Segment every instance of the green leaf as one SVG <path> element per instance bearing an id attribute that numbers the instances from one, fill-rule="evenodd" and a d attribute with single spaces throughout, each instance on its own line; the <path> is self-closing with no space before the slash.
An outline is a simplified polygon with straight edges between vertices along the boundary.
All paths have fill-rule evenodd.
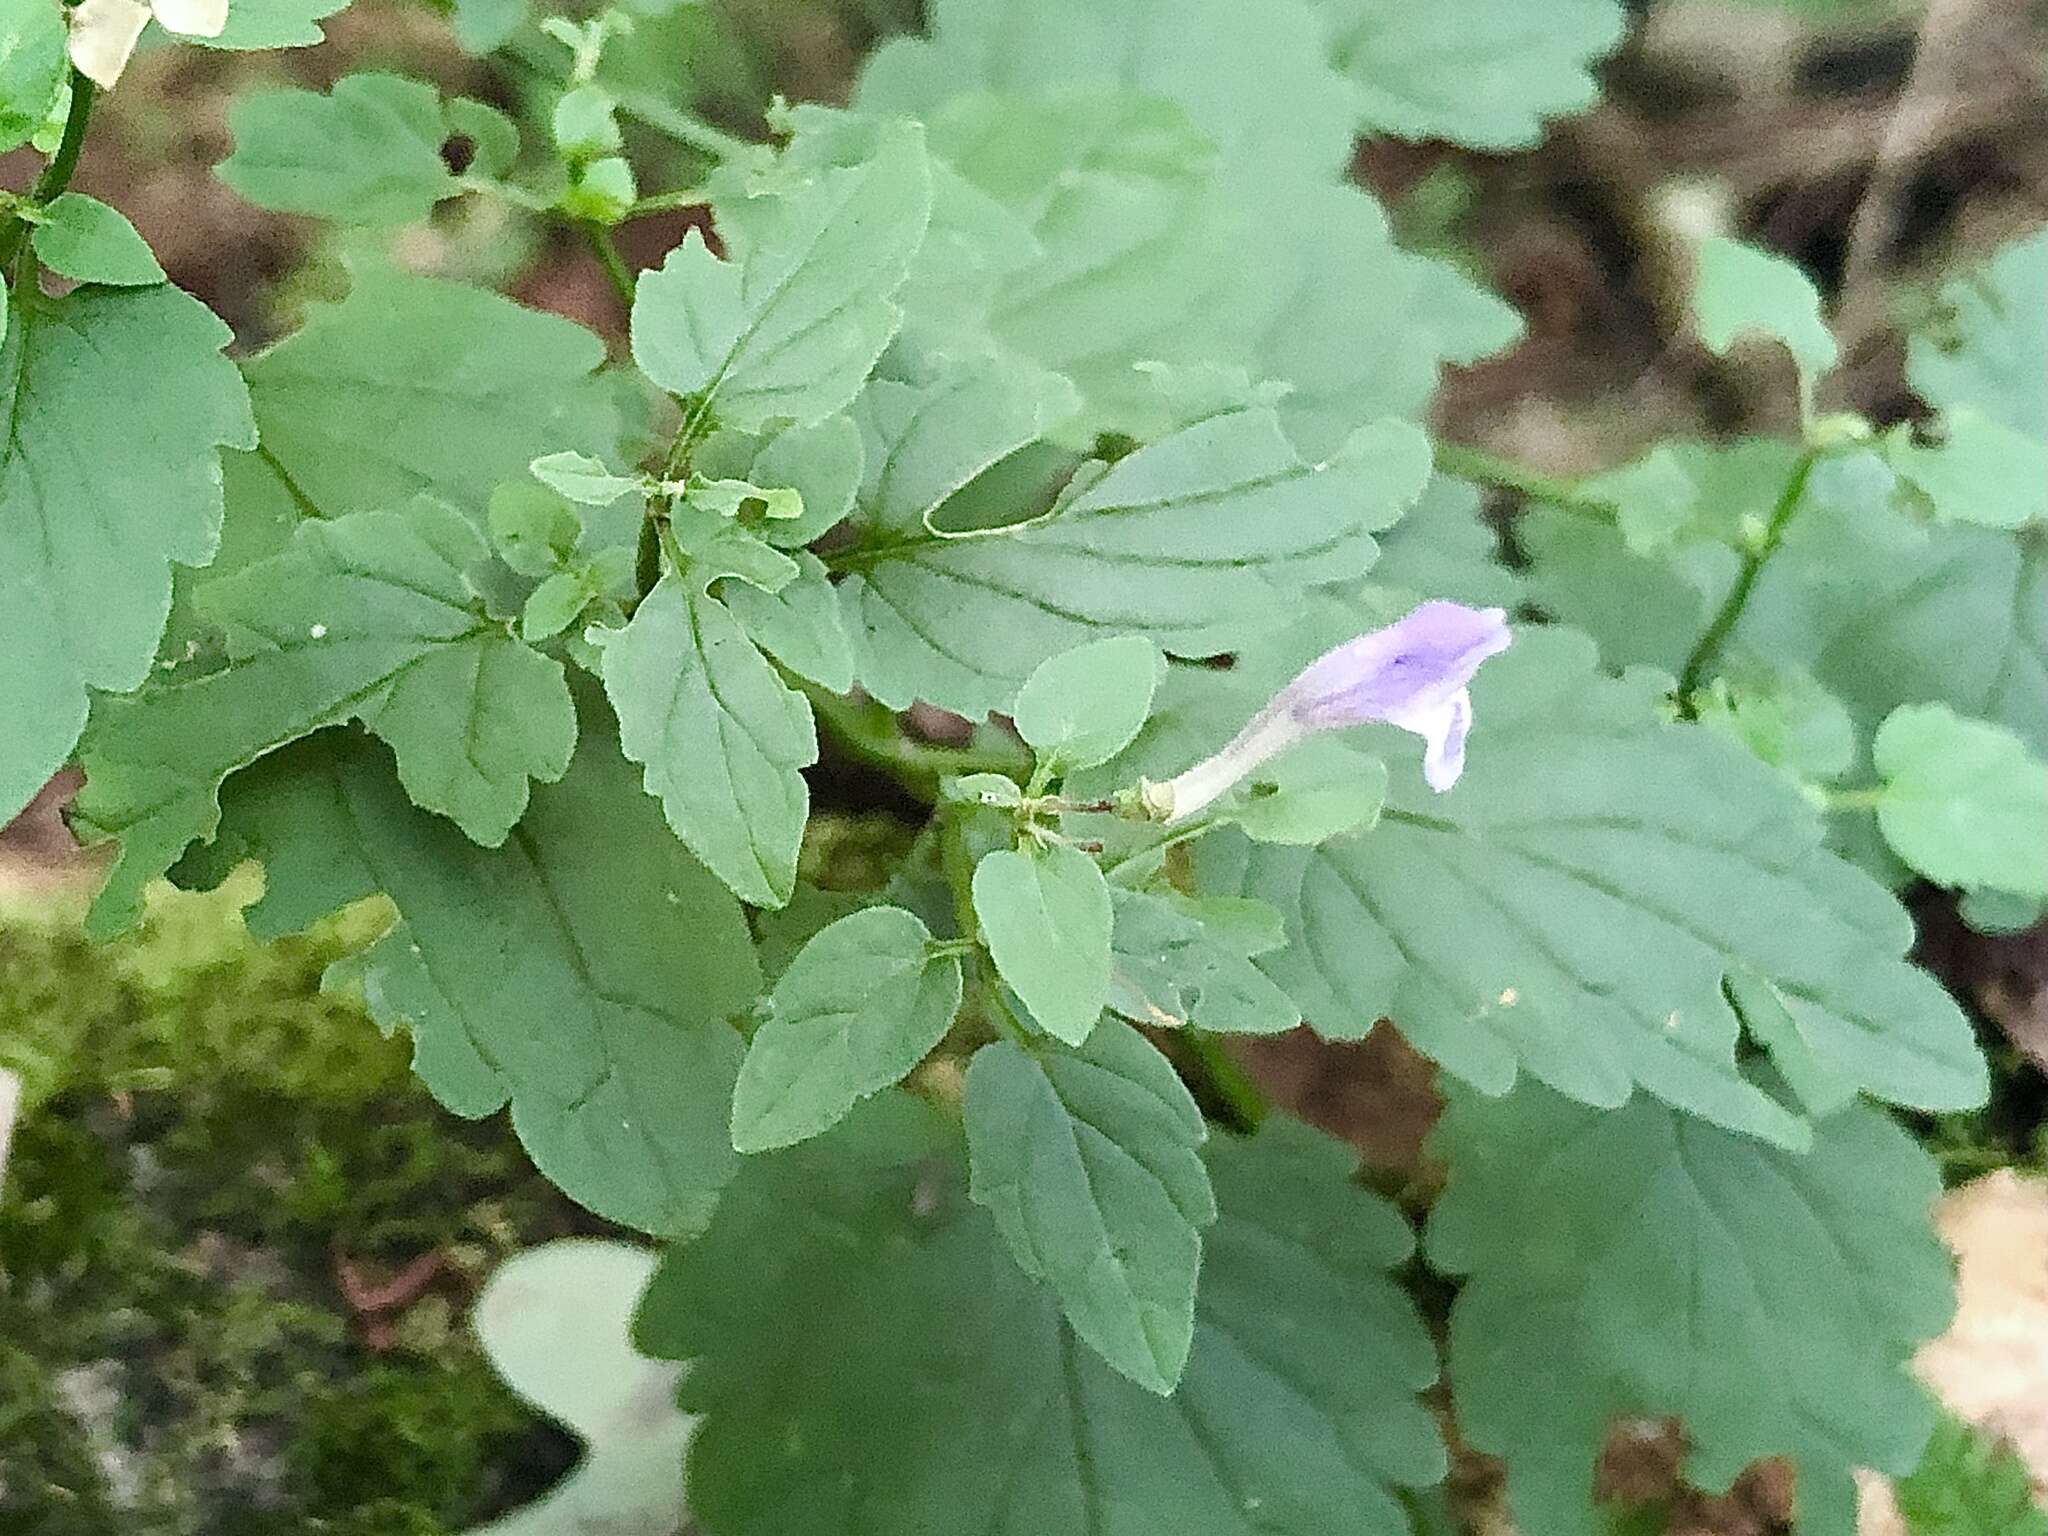
<path id="1" fill-rule="evenodd" d="M 349 0 L 237 0 L 230 8 L 225 29 L 213 38 L 190 37 L 183 40 L 209 47 L 237 51 L 261 51 L 318 44 L 325 39 L 318 22 L 344 9 Z"/>
<path id="2" fill-rule="evenodd" d="M 973 908 L 998 971 L 1041 1028 L 1077 1048 L 1087 1040 L 1106 1004 L 1110 984 L 1112 914 L 1110 892 L 1094 859 L 1068 844 L 1022 850 L 998 850 L 980 859 L 972 880 Z"/>
<path id="3" fill-rule="evenodd" d="M 1928 527 L 1898 502 L 1895 476 L 1875 453 L 1864 453 L 1819 465 L 1778 552 L 1766 563 L 1730 645 L 1730 676 L 1740 679 L 1755 669 L 1803 669 L 1848 706 L 1862 729 L 1872 730 L 1899 704 L 1940 701 L 1963 713 L 2006 725 L 2048 757 L 2048 546 L 2031 537 L 1966 526 Z M 1799 450 L 1793 443 L 1753 439 L 1717 448 L 1683 445 L 1674 451 L 1700 491 L 1683 531 L 1653 561 L 1628 552 L 1616 530 L 1595 518 L 1538 508 L 1517 523 L 1517 537 L 1532 554 L 1534 594 L 1547 611 L 1594 634 L 1610 664 L 1646 663 L 1675 673 L 1738 575 L 1737 545 L 1767 520 Z"/>
<path id="4" fill-rule="evenodd" d="M 797 517 L 772 523 L 759 532 L 779 548 L 792 549 L 810 544 L 837 525 L 851 510 L 864 474 L 864 451 L 859 429 L 849 417 L 836 414 L 808 427 L 786 426 L 763 438 L 728 430 L 715 434 L 697 451 L 694 462 L 699 472 L 708 476 L 743 480 L 759 486 L 783 487 L 797 493 L 802 509 Z"/>
<path id="5" fill-rule="evenodd" d="M 367 225 L 411 223 L 425 218 L 437 203 L 463 190 L 442 159 L 442 145 L 452 134 L 433 86 L 389 74 L 357 74 L 338 80 L 328 95 L 292 88 L 261 90 L 237 96 L 230 109 L 230 127 L 236 146 L 233 156 L 217 165 L 216 174 L 240 195 L 261 207 Z"/>
<path id="6" fill-rule="evenodd" d="M 18 812 L 67 759 L 86 720 L 87 688 L 131 691 L 147 678 L 173 592 L 170 562 L 201 566 L 214 555 L 223 515 L 219 448 L 255 445 L 248 398 L 232 365 L 219 355 L 231 333 L 205 306 L 171 286 L 129 290 L 90 289 L 16 309 L 0 349 L 0 400 L 11 426 L 0 454 L 0 636 L 13 669 L 5 747 L 0 747 L 0 817 Z"/>
<path id="7" fill-rule="evenodd" d="M 2048 443 L 2048 400 L 2040 386 L 2048 349 L 2048 229 L 2005 245 L 1982 272 L 1957 279 L 1941 291 L 1947 314 L 1938 334 L 1915 335 L 1909 346 L 1908 374 L 1915 391 L 1945 412 L 1968 406 L 2036 443 Z"/>
<path id="8" fill-rule="evenodd" d="M 0 153 L 26 145 L 51 115 L 68 72 L 67 35 L 62 12 L 37 0 L 7 0 L 0 7 Z"/>
<path id="9" fill-rule="evenodd" d="M 736 581 L 720 583 L 719 596 L 750 639 L 789 670 L 837 695 L 849 693 L 854 685 L 853 651 L 838 601 L 822 563 L 806 551 L 797 551 L 792 557 L 799 573 L 772 594 L 755 585 Z"/>
<path id="10" fill-rule="evenodd" d="M 2028 1463 L 2009 1446 L 1946 1412 L 1940 1417 L 1920 1466 L 1894 1484 L 1895 1498 L 1912 1536 L 2048 1536 L 2048 1512 L 2037 1499 Z"/>
<path id="11" fill-rule="evenodd" d="M 825 1140 L 747 1161 L 704 1239 L 672 1251 L 641 1305 L 639 1343 L 651 1353 L 691 1358 L 684 1402 L 708 1415 L 689 1453 L 692 1510 L 724 1536 L 898 1536 L 914 1530 L 1011 1536 L 1406 1536 L 1409 1527 L 1393 1486 L 1435 1482 L 1445 1464 L 1431 1419 L 1412 1394 L 1435 1376 L 1434 1354 L 1410 1304 L 1385 1273 L 1407 1256 L 1411 1237 L 1396 1211 L 1351 1183 L 1355 1156 L 1317 1133 L 1275 1117 L 1254 1141 L 1215 1137 L 1206 1151 L 1222 1214 L 1209 1231 L 1192 1345 L 1178 1391 L 1161 1399 L 1113 1372 L 1070 1334 L 1049 1296 L 1017 1271 L 987 1215 L 961 1198 L 956 1135 L 924 1107 L 895 1094 L 863 1109 Z M 817 1232 L 833 1233 L 832 1262 L 818 1263 Z"/>
<path id="12" fill-rule="evenodd" d="M 493 52 L 511 40 L 529 18 L 531 0 L 455 0 L 452 26 L 458 45 L 470 55 L 481 55 Z"/>
<path id="13" fill-rule="evenodd" d="M 1230 820 L 1248 836 L 1260 842 L 1312 846 L 1346 835 L 1370 831 L 1377 823 L 1386 799 L 1390 776 L 1385 763 L 1325 736 L 1306 741 L 1254 773 L 1225 810 Z"/>
<path id="14" fill-rule="evenodd" d="M 578 452 L 569 451 L 545 455 L 535 459 L 528 468 L 536 479 L 572 502 L 599 507 L 609 506 L 644 487 L 642 479 L 614 474 L 599 460 Z"/>
<path id="15" fill-rule="evenodd" d="M 466 512 L 482 527 L 491 495 L 502 483 L 525 481 L 535 456 L 567 448 L 606 458 L 619 432 L 616 396 L 594 373 L 605 357 L 598 337 L 558 316 L 540 314 L 482 289 L 385 270 L 360 272 L 344 302 L 315 310 L 301 330 L 248 363 L 246 371 L 266 454 L 312 510 L 329 517 L 390 509 L 425 491 Z"/>
<path id="16" fill-rule="evenodd" d="M 1179 1381 L 1191 1345 L 1202 1229 L 1216 1220 L 1215 1198 L 1198 1150 L 1207 1137 L 1200 1111 L 1165 1057 L 1127 1024 L 1107 1020 L 1079 1053 L 1033 1054 L 1006 1040 L 977 1051 L 967 1073 L 965 1106 L 973 1201 L 989 1210 L 1022 1270 L 1052 1289 L 1074 1331 L 1113 1367 L 1149 1391 L 1167 1395 Z"/>
<path id="17" fill-rule="evenodd" d="M 677 549 L 681 552 L 691 584 L 702 588 L 729 576 L 769 594 L 778 593 L 798 578 L 801 568 L 795 559 L 772 546 L 735 520 L 708 509 L 686 505 L 678 509 L 669 527 Z"/>
<path id="18" fill-rule="evenodd" d="M 515 483 L 499 487 L 490 498 L 487 526 L 493 550 L 512 570 L 530 577 L 545 577 L 559 570 L 572 558 L 584 532 L 575 510 L 556 492 Z"/>
<path id="19" fill-rule="evenodd" d="M 907 124 L 891 133 L 873 159 L 858 169 L 832 171 L 780 199 L 763 199 L 748 215 L 737 260 L 717 260 L 694 230 L 660 268 L 642 274 L 632 312 L 634 359 L 651 380 L 674 393 L 700 398 L 722 423 L 756 431 L 775 417 L 813 424 L 848 405 L 902 319 L 892 300 L 918 247 L 929 215 L 930 178 L 920 131 Z"/>
<path id="20" fill-rule="evenodd" d="M 1523 1071 L 1584 1103 L 1615 1108 L 1640 1087 L 1691 1114 L 1786 1145 L 1802 1144 L 1807 1126 L 1737 1070 L 1738 1015 L 1723 992 L 1730 977 L 1752 977 L 1787 1013 L 1789 1030 L 1822 1065 L 1880 1097 L 1921 1108 L 1962 1108 L 1982 1101 L 1987 1079 L 1967 1022 L 1935 980 L 1899 959 L 1913 939 L 1909 915 L 1878 885 L 1822 848 L 1822 821 L 1793 785 L 1712 732 L 1666 722 L 1663 678 L 1638 673 L 1617 682 L 1599 675 L 1591 646 L 1572 632 L 1526 630 L 1473 683 L 1474 721 L 1465 776 L 1441 797 L 1402 774 L 1376 830 L 1311 851 L 1208 839 L 1198 861 L 1206 887 L 1258 897 L 1286 913 L 1291 947 L 1260 959 L 1325 1036 L 1359 1039 L 1383 1016 L 1449 1071 L 1489 1093 L 1504 1093 Z M 1387 731 L 1387 751 L 1413 758 Z"/>
<path id="21" fill-rule="evenodd" d="M 773 521 L 787 521 L 803 517 L 802 494 L 792 489 L 763 487 L 744 479 L 714 479 L 701 476 L 693 476 L 685 491 L 685 498 L 692 505 L 721 517 L 738 518 L 752 502 L 760 504 L 760 517 Z"/>
<path id="22" fill-rule="evenodd" d="M 1878 820 L 1887 842 L 1914 870 L 1944 886 L 1997 889 L 2022 896 L 2048 897 L 2048 765 L 2033 756 L 2019 739 L 2002 727 L 1963 718 L 1939 704 L 1901 707 L 1888 717 L 1874 738 L 1874 764 L 1883 784 L 1877 804 Z"/>
<path id="23" fill-rule="evenodd" d="M 727 609 L 698 585 L 667 575 L 640 604 L 627 627 L 604 637 L 604 683 L 621 723 L 621 743 L 628 758 L 644 767 L 646 790 L 661 799 L 670 827 L 736 894 L 756 907 L 781 907 L 794 892 L 798 851 L 808 811 L 808 790 L 800 770 L 816 760 L 816 739 L 809 704 L 784 684 Z"/>
<path id="24" fill-rule="evenodd" d="M 522 639 L 533 644 L 558 634 L 574 621 L 596 594 L 577 573 L 558 571 L 544 578 L 527 598 L 521 612 L 520 633 Z"/>
<path id="25" fill-rule="evenodd" d="M 1802 671 L 1718 679 L 1698 704 L 1699 721 L 1742 744 L 1758 758 L 1802 781 L 1829 781 L 1848 771 L 1857 757 L 1858 741 L 1855 725 L 1843 704 Z"/>
<path id="26" fill-rule="evenodd" d="M 325 726 L 359 719 L 393 747 L 404 789 L 418 805 L 450 817 L 476 842 L 497 847 L 528 806 L 528 779 L 557 780 L 568 766 L 575 741 L 575 716 L 562 666 L 521 644 L 486 616 L 467 571 L 486 557 L 482 539 L 457 513 L 427 502 L 405 510 L 304 523 L 286 551 L 200 589 L 199 605 L 228 635 L 229 661 L 221 670 L 186 681 L 177 674 L 136 696 L 103 701 L 83 753 L 91 786 L 80 794 L 75 812 L 83 828 L 121 840 L 121 853 L 93 915 L 101 930 L 124 928 L 138 916 L 142 884 L 216 827 L 221 781 L 270 751 Z"/>
<path id="27" fill-rule="evenodd" d="M 1622 41 L 1627 19 L 1617 0 L 1558 0 L 1537 8 L 1506 0 L 1448 0 L 1420 7 L 1397 0 L 1316 0 L 1329 31 L 1331 58 L 1360 89 L 1360 123 L 1364 132 L 1417 140 L 1439 139 L 1483 149 L 1526 148 L 1539 142 L 1548 118 L 1577 114 L 1592 106 L 1599 90 L 1591 68 Z"/>
<path id="28" fill-rule="evenodd" d="M 1359 422 L 1386 416 L 1419 420 L 1426 415 L 1444 364 L 1471 364 L 1512 344 L 1522 331 L 1516 311 L 1451 267 L 1401 250 L 1379 205 L 1355 186 L 1281 185 L 1266 187 L 1245 208 L 1246 233 L 1263 251 L 1261 263 L 1234 263 L 1234 286 L 1216 301 L 1211 320 L 1254 375 L 1283 381 L 1292 387 L 1279 409 L 1288 435 L 1305 454 L 1322 457 L 1338 451 Z"/>
<path id="29" fill-rule="evenodd" d="M 638 1246 L 599 1239 L 568 1237 L 520 1251 L 498 1266 L 477 1297 L 472 1316 L 477 1339 L 501 1380 L 527 1403 L 574 1433 L 588 1448 L 582 1462 L 541 1498 L 467 1536 L 561 1536 L 578 1528 L 653 1533 L 673 1530 L 683 1508 L 683 1456 L 694 1422 L 665 1406 L 670 1368 L 635 1352 L 629 1336 L 634 1307 L 655 1267 L 655 1255 Z"/>
<path id="30" fill-rule="evenodd" d="M 921 698 L 972 717 L 1008 707 L 1033 668 L 1051 656 L 1109 633 L 1139 633 L 1177 654 L 1207 655 L 1291 620 L 1290 601 L 1308 587 L 1354 578 L 1369 568 L 1378 548 L 1370 533 L 1391 523 L 1428 481 L 1430 450 L 1418 431 L 1389 421 L 1361 429 L 1343 454 L 1329 463 L 1307 464 L 1295 453 L 1270 410 L 1252 410 L 1207 420 L 1129 456 L 1068 497 L 1054 516 L 969 538 L 908 534 L 847 559 L 856 572 L 843 586 L 864 688 L 896 708 Z M 893 532 L 903 527 L 900 511 L 881 525 Z"/>
<path id="31" fill-rule="evenodd" d="M 1204 921 L 1205 906 L 1152 893 L 1114 889 L 1113 972 L 1108 1006 L 1121 1016 L 1144 1025 L 1169 1028 L 1193 1027 L 1215 1033 L 1278 1034 L 1300 1026 L 1301 1014 L 1286 994 L 1257 968 L 1224 923 Z"/>
<path id="32" fill-rule="evenodd" d="M 1903 1473 L 1915 1465 L 1933 1422 L 1933 1406 L 1906 1367 L 1917 1344 L 1943 1331 L 1954 1307 L 1951 1260 L 1929 1222 L 1938 1183 L 1932 1160 L 1879 1112 L 1856 1106 L 1819 1124 L 1810 1153 L 1794 1156 L 1643 1100 L 1600 1114 L 1532 1086 L 1499 1103 L 1459 1095 L 1437 1132 L 1450 1179 L 1431 1217 L 1427 1251 L 1434 1266 L 1466 1279 L 1451 1315 L 1449 1373 L 1457 1384 L 1459 1428 L 1475 1448 L 1507 1460 L 1509 1498 L 1518 1527 L 1570 1536 L 1604 1530 L 1593 1503 L 1594 1470 L 1613 1420 L 1677 1416 L 1689 1448 L 1685 1475 L 1705 1491 L 1723 1492 L 1752 1460 L 1785 1455 L 1798 1465 L 1799 1528 L 1823 1536 L 1848 1536 L 1855 1530 L 1853 1467 Z"/>
<path id="33" fill-rule="evenodd" d="M 2033 439 L 1967 405 L 1958 405 L 1944 416 L 1937 440 L 1922 442 L 1908 426 L 1896 430 L 1887 441 L 1887 457 L 1894 468 L 1926 501 L 1937 520 L 2010 529 L 2048 518 L 2048 434 Z"/>
<path id="34" fill-rule="evenodd" d="M 31 230 L 31 244 L 38 259 L 50 269 L 81 282 L 121 286 L 147 286 L 165 282 L 165 274 L 146 241 L 120 211 L 81 193 L 65 192 L 44 207 Z"/>
<path id="35" fill-rule="evenodd" d="M 600 708 L 583 720 L 584 747 L 561 783 L 536 789 L 530 810 L 499 851 L 478 848 L 447 823 L 407 805 L 381 752 L 331 735 L 279 753 L 229 783 L 217 869 L 250 855 L 266 863 L 266 897 L 249 912 L 252 929 L 267 936 L 291 931 L 343 904 L 380 889 L 397 905 L 403 924 L 341 974 L 358 980 L 379 1023 L 412 1035 L 415 1068 L 444 1105 L 477 1118 L 510 1103 L 513 1127 L 543 1173 L 600 1216 L 661 1236 L 701 1230 L 735 1167 L 727 1116 L 743 1048 L 725 1016 L 746 1007 L 761 984 L 741 909 L 664 829 L 612 741 Z"/>
<path id="36" fill-rule="evenodd" d="M 1908 565 L 1874 559 L 1850 568 L 1837 548 L 1832 566 L 1816 552 L 1814 586 L 1829 577 L 1822 617 L 1826 642 L 1813 671 L 1872 727 L 1899 704 L 1940 700 L 1960 713 L 2006 725 L 2039 756 L 2048 757 L 2048 542 L 1985 530 L 1958 528 L 1933 532 L 1925 552 Z"/>
<path id="37" fill-rule="evenodd" d="M 1019 733 L 1045 760 L 1063 770 L 1096 766 L 1120 753 L 1142 728 L 1165 663 L 1150 641 L 1138 636 L 1119 636 L 1087 644 L 1040 663 L 1019 691 L 1012 713 Z"/>
<path id="38" fill-rule="evenodd" d="M 868 58 L 856 96 L 861 108 L 933 118 L 935 108 L 954 97 L 992 91 L 1023 99 L 1133 91 L 1176 103 L 1220 152 L 1233 178 L 1251 188 L 1274 179 L 1336 178 L 1349 161 L 1357 119 L 1355 94 L 1326 59 L 1319 16 L 1301 0 L 1272 0 L 1253 11 L 1232 0 L 1048 0 L 1023 10 L 999 0 L 953 0 L 931 7 L 929 38 L 893 38 Z"/>
<path id="39" fill-rule="evenodd" d="M 732 1109 L 733 1144 L 742 1154 L 767 1151 L 815 1136 L 841 1121 L 858 1102 L 898 1083 L 942 1041 L 960 1005 L 963 981 L 957 955 L 933 956 L 931 933 L 915 915 L 896 907 L 873 907 L 833 922 L 805 945 L 775 985 L 767 1019 L 753 1037 L 740 1072 Z"/>
<path id="40" fill-rule="evenodd" d="M 1498 606 L 1513 609 L 1526 600 L 1520 576 L 1501 561 L 1498 535 L 1482 516 L 1480 494 L 1467 482 L 1438 476 L 1415 505 L 1381 540 L 1382 552 L 1371 573 L 1376 587 L 1405 593 L 1418 601 L 1430 597 L 1445 598 L 1478 607 Z"/>
<path id="41" fill-rule="evenodd" d="M 1810 278 L 1791 260 L 1729 238 L 1713 237 L 1699 247 L 1693 305 L 1701 339 L 1711 350 L 1725 356 L 1745 335 L 1762 334 L 1782 342 L 1798 364 L 1809 388 L 1836 365 L 1840 352 L 1823 316 L 1819 292 Z"/>

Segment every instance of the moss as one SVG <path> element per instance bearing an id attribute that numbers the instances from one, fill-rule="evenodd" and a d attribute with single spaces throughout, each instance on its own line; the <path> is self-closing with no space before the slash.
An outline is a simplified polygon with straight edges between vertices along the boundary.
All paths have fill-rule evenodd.
<path id="1" fill-rule="evenodd" d="M 0 1529 L 59 1536 L 120 1530 L 146 1536 L 251 1536 L 286 1529 L 382 1536 L 458 1530 L 528 1497 L 561 1466 L 560 1437 L 498 1383 L 461 1321 L 477 1280 L 513 1249 L 596 1225 L 538 1177 L 501 1119 L 466 1124 L 439 1109 L 410 1075 L 406 1043 L 384 1039 L 354 1003 L 319 991 L 325 967 L 376 931 L 382 915 L 362 911 L 272 947 L 249 941 L 238 914 L 254 887 L 245 879 L 214 895 L 162 895 L 138 933 L 103 949 L 85 943 L 69 918 L 0 921 L 0 1062 L 22 1073 L 26 1100 L 0 1199 Z M 342 1261 L 375 1276 L 432 1253 L 438 1264 L 423 1298 L 361 1319 L 343 1296 Z"/>

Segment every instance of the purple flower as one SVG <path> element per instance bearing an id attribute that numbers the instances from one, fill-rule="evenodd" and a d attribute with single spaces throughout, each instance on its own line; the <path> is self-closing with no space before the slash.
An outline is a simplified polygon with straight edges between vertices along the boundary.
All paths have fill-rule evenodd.
<path id="1" fill-rule="evenodd" d="M 1428 601 L 1391 626 L 1362 635 L 1317 659 L 1285 686 L 1223 750 L 1168 782 L 1144 786 L 1145 804 L 1170 822 L 1183 821 L 1214 802 L 1262 764 L 1317 732 L 1382 721 L 1421 736 L 1426 743 L 1423 775 L 1433 791 L 1446 792 L 1461 775 L 1473 710 L 1468 685 L 1482 663 L 1512 643 L 1503 608 L 1474 609 L 1451 601 Z"/>

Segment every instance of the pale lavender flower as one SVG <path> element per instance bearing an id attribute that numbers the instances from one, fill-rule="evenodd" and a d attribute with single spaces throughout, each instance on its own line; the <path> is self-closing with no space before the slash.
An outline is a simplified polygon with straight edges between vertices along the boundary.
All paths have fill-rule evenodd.
<path id="1" fill-rule="evenodd" d="M 1293 678 L 1222 751 L 1167 782 L 1143 786 L 1146 806 L 1170 822 L 1183 821 L 1213 803 L 1261 765 L 1317 732 L 1382 721 L 1421 736 L 1425 740 L 1424 778 L 1435 792 L 1447 791 L 1461 775 L 1473 710 L 1468 685 L 1482 663 L 1512 643 L 1503 608 L 1474 609 L 1451 601 L 1428 601 L 1391 626 L 1361 636 L 1326 653 Z"/>

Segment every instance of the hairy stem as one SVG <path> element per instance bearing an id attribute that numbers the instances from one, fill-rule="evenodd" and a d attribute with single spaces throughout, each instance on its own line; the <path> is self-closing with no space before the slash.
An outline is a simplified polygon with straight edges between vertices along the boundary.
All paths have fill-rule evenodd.
<path id="1" fill-rule="evenodd" d="M 1180 1045 L 1196 1089 L 1222 1111 L 1221 1117 L 1239 1132 L 1248 1134 L 1257 1130 L 1271 1111 L 1263 1093 L 1218 1037 L 1193 1028 L 1177 1032 L 1173 1038 Z"/>
<path id="2" fill-rule="evenodd" d="M 634 279 L 621 254 L 609 228 L 594 222 L 585 222 L 581 226 L 615 294 L 629 312 L 634 301 Z"/>
<path id="3" fill-rule="evenodd" d="M 1744 554 L 1742 567 L 1732 588 L 1688 658 L 1680 675 L 1678 695 L 1681 712 L 1689 719 L 1695 716 L 1693 701 L 1745 611 L 1764 566 L 1783 543 L 1784 536 L 1803 499 L 1819 454 L 1810 450 L 1799 459 L 1780 496 L 1765 531 Z"/>
<path id="4" fill-rule="evenodd" d="M 1612 522 L 1617 514 L 1613 504 L 1582 492 L 1573 480 L 1532 471 L 1505 458 L 1461 444 L 1439 441 L 1434 444 L 1434 459 L 1437 472 L 1494 489 L 1505 490 L 1570 511 Z"/>
<path id="5" fill-rule="evenodd" d="M 944 778 L 975 773 L 996 773 L 1019 779 L 1029 771 L 1030 759 L 1022 748 L 981 747 L 955 748 L 919 742 L 904 733 L 894 713 L 879 703 L 848 698 L 801 680 L 791 679 L 809 700 L 820 727 L 849 754 L 886 774 L 914 796 L 929 803 L 937 800 L 939 785 Z"/>
<path id="6" fill-rule="evenodd" d="M 37 204 L 48 203 L 67 189 L 79 162 L 95 99 L 96 88 L 91 81 L 74 70 L 70 76 L 71 97 L 60 143 L 31 189 L 28 199 Z M 0 268 L 10 265 L 28 234 L 29 223 L 17 214 L 0 234 Z"/>

